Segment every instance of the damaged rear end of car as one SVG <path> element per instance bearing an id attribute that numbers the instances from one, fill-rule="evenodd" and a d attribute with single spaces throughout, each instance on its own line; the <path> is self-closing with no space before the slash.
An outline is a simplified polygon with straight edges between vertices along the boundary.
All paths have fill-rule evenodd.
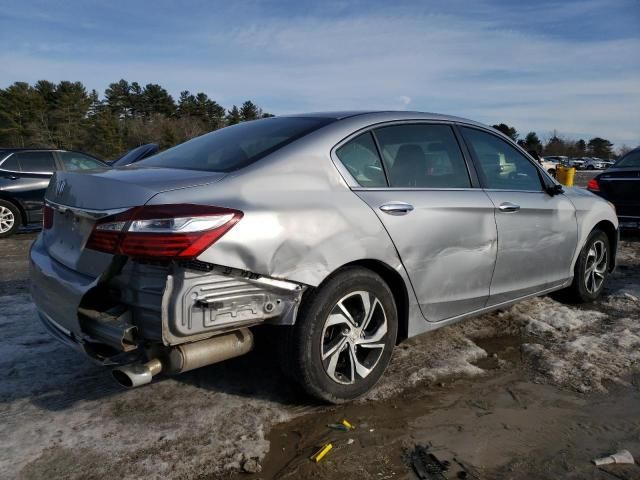
<path id="1" fill-rule="evenodd" d="M 148 383 L 158 373 L 177 374 L 247 353 L 253 346 L 251 327 L 262 323 L 293 324 L 306 285 L 224 262 L 210 262 L 202 254 L 215 248 L 218 241 L 242 222 L 245 212 L 225 189 L 219 187 L 230 173 L 251 163 L 251 157 L 225 147 L 211 165 L 211 154 L 206 154 L 204 169 L 187 162 L 199 152 L 177 152 L 187 158 L 185 168 L 151 164 L 84 173 L 62 172 L 54 176 L 46 193 L 43 231 L 31 248 L 31 292 L 42 322 L 54 336 L 82 351 L 101 364 L 115 367 L 112 374 L 123 386 L 132 387 Z M 275 151 L 277 146 L 254 150 L 254 159 Z M 174 160 L 172 150 L 164 151 L 171 164 Z M 286 137 L 275 126 L 278 141 Z M 207 144 L 200 139 L 191 142 Z M 269 147 L 264 138 L 260 144 Z"/>
<path id="2" fill-rule="evenodd" d="M 254 346 L 250 327 L 277 318 L 279 322 L 292 321 L 304 287 L 296 283 L 274 279 L 248 271 L 198 260 L 198 256 L 237 224 L 243 217 L 242 211 L 223 207 L 193 204 L 144 205 L 150 198 L 131 196 L 135 202 L 143 205 L 97 210 L 74 204 L 72 192 L 77 183 L 94 183 L 93 190 L 98 197 L 108 195 L 100 189 L 101 181 L 85 174 L 54 179 L 46 197 L 46 211 L 42 234 L 34 244 L 31 253 L 32 295 L 44 324 L 57 337 L 81 350 L 100 363 L 115 366 L 113 373 L 120 384 L 130 387 L 146 384 L 158 373 L 176 374 L 247 353 Z M 212 186 L 223 177 L 212 176 L 205 184 Z M 108 187 L 124 191 L 127 187 L 106 182 Z"/>

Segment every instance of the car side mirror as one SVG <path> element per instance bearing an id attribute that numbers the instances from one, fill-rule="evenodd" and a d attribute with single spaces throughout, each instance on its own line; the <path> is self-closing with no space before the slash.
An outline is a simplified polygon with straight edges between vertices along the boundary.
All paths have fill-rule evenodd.
<path id="1" fill-rule="evenodd" d="M 555 184 L 547 185 L 546 188 L 547 193 L 553 196 L 560 194 L 564 192 L 563 186 L 559 184 Z"/>

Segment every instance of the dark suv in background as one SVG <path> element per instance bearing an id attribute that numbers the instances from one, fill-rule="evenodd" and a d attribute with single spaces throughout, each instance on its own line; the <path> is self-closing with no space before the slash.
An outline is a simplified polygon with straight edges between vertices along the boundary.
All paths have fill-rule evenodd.
<path id="1" fill-rule="evenodd" d="M 0 149 L 0 237 L 5 237 L 13 234 L 19 227 L 41 222 L 43 213 L 43 202 L 45 191 L 54 172 L 58 170 L 75 171 L 109 167 L 104 162 L 84 153 L 72 151 L 48 149 L 12 149 Z"/>

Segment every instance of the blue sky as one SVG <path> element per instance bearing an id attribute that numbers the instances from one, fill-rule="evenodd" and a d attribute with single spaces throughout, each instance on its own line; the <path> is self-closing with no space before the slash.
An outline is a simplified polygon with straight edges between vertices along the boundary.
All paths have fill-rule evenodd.
<path id="1" fill-rule="evenodd" d="M 0 13 L 0 88 L 17 81 L 78 80 L 102 93 L 107 85 L 122 78 L 141 83 L 160 83 L 176 97 L 181 90 L 204 91 L 227 108 L 250 98 L 273 114 L 336 109 L 409 109 L 454 114 L 489 123 L 504 122 L 515 126 L 523 135 L 532 129 L 545 139 L 554 129 L 570 138 L 605 136 L 617 144 L 640 145 L 640 0 L 605 0 L 515 2 L 498 0 L 396 1 L 327 0 L 322 2 L 276 1 L 69 1 L 3 0 Z"/>

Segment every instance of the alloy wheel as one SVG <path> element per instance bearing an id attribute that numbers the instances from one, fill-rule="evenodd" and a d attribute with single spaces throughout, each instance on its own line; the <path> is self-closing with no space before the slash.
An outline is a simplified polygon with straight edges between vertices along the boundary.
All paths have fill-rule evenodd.
<path id="1" fill-rule="evenodd" d="M 325 322 L 322 333 L 321 356 L 324 369 L 328 376 L 334 381 L 341 384 L 354 384 L 360 379 L 366 378 L 374 369 L 378 363 L 386 347 L 386 338 L 388 331 L 387 316 L 381 302 L 374 294 L 364 291 L 355 291 L 341 298 L 332 309 Z"/>
<path id="2" fill-rule="evenodd" d="M 14 213 L 8 208 L 4 206 L 0 206 L 0 233 L 5 233 L 9 231 L 13 228 L 15 221 Z"/>
<path id="3" fill-rule="evenodd" d="M 588 250 L 585 263 L 585 270 L 584 279 L 586 290 L 592 294 L 598 291 L 601 287 L 604 281 L 606 273 L 608 260 L 608 254 L 604 242 L 601 240 L 596 240 Z"/>

